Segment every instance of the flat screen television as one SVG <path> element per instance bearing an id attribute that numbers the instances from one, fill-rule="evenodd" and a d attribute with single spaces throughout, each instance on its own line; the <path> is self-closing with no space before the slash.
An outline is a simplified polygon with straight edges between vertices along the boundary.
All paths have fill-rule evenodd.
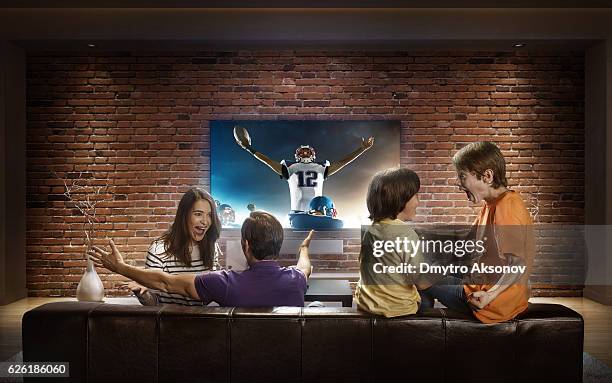
<path id="1" fill-rule="evenodd" d="M 337 217 L 343 221 L 343 228 L 354 228 L 369 224 L 366 197 L 368 185 L 373 175 L 380 170 L 399 166 L 400 148 L 400 121 L 239 121 L 211 121 L 211 192 L 218 204 L 224 227 L 239 227 L 252 209 L 267 211 L 273 215 L 286 227 L 290 227 L 288 215 L 296 205 L 291 202 L 290 183 L 268 165 L 240 146 L 234 135 L 234 127 L 244 128 L 248 132 L 253 150 L 263 154 L 277 164 L 284 160 L 285 165 L 296 162 L 296 150 L 303 146 L 311 146 L 315 155 L 314 162 L 331 165 L 355 155 L 369 138 L 373 136 L 373 145 L 335 173 L 325 178 L 319 178 L 322 188 L 319 192 L 333 201 Z M 293 182 L 302 185 L 317 184 L 315 173 L 299 171 Z"/>

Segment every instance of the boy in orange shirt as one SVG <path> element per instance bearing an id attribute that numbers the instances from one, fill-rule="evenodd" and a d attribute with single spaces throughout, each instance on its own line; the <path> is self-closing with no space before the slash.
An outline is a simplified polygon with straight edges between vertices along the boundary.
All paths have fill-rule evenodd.
<path id="1" fill-rule="evenodd" d="M 527 308 L 530 291 L 528 284 L 528 277 L 535 253 L 535 243 L 531 218 L 519 194 L 508 189 L 505 171 L 505 161 L 498 147 L 490 142 L 477 142 L 467 145 L 454 155 L 453 160 L 458 176 L 460 189 L 465 192 L 469 200 L 474 203 L 483 201 L 483 206 L 475 222 L 477 226 L 477 238 L 485 239 L 486 253 L 480 261 L 484 264 L 498 266 L 526 266 L 526 273 L 505 273 L 492 275 L 495 281 L 478 280 L 479 275 L 470 275 L 467 282 L 451 276 L 421 292 L 423 302 L 422 306 L 433 306 L 433 299 L 436 298 L 447 307 L 462 312 L 471 313 L 483 323 L 494 323 L 512 319 Z"/>

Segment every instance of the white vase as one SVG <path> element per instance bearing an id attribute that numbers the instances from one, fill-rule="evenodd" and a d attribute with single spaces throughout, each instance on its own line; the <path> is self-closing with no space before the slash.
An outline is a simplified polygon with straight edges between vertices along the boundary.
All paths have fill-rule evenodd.
<path id="1" fill-rule="evenodd" d="M 87 256 L 87 265 L 86 270 L 77 287 L 76 296 L 78 301 L 101 302 L 104 300 L 104 287 L 88 254 Z"/>

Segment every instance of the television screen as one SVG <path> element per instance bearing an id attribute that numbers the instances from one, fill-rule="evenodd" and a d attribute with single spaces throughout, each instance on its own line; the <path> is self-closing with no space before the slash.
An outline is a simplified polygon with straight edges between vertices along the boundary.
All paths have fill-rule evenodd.
<path id="1" fill-rule="evenodd" d="M 284 227 L 290 227 L 288 213 L 312 209 L 312 197 L 324 196 L 322 214 L 332 215 L 329 209 L 333 203 L 334 217 L 342 221 L 344 228 L 353 228 L 369 223 L 366 202 L 367 187 L 373 175 L 379 170 L 399 166 L 400 146 L 400 121 L 212 121 L 211 126 L 211 193 L 218 202 L 219 212 L 225 227 L 239 227 L 252 210 L 264 210 L 276 216 Z M 237 144 L 240 139 L 248 150 Z M 245 145 L 249 138 L 251 146 Z"/>

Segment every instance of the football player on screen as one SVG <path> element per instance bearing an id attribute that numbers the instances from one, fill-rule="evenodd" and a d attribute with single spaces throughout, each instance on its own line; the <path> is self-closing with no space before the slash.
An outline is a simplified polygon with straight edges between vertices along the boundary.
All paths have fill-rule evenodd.
<path id="1" fill-rule="evenodd" d="M 273 160 L 266 155 L 257 151 L 252 147 L 250 137 L 246 129 L 236 126 L 234 130 L 234 137 L 238 145 L 250 153 L 257 159 L 265 164 L 282 178 L 287 180 L 289 186 L 292 212 L 308 212 L 310 201 L 315 197 L 322 196 L 324 180 L 336 173 L 373 146 L 375 137 L 362 138 L 360 146 L 341 160 L 330 164 L 330 161 L 316 162 L 316 154 L 314 148 L 308 145 L 302 145 L 295 151 L 295 162 L 283 160 L 279 162 Z"/>

